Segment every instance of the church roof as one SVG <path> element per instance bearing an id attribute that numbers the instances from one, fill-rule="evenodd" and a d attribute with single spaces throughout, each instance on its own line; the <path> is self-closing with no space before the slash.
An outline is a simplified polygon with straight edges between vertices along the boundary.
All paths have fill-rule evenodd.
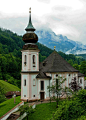
<path id="1" fill-rule="evenodd" d="M 53 73 L 54 72 L 77 72 L 79 71 L 74 68 L 65 60 L 55 51 L 49 55 L 40 65 L 40 71 L 42 71 L 46 73 L 49 72 Z"/>
<path id="2" fill-rule="evenodd" d="M 38 75 L 37 74 L 36 78 L 49 78 L 50 79 L 52 77 L 45 75 L 47 74 L 42 71 L 40 71 Z"/>
<path id="3" fill-rule="evenodd" d="M 85 75 L 79 72 L 78 75 L 78 77 L 84 77 Z"/>

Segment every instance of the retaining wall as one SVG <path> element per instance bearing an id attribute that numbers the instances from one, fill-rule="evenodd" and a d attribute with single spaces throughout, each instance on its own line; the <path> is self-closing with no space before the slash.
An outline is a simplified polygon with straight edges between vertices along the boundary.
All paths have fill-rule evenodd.
<path id="1" fill-rule="evenodd" d="M 21 102 L 9 111 L 1 117 L 0 116 L 0 120 L 6 120 L 11 114 L 12 113 L 18 110 L 20 106 L 24 105 L 24 102 L 23 101 Z"/>

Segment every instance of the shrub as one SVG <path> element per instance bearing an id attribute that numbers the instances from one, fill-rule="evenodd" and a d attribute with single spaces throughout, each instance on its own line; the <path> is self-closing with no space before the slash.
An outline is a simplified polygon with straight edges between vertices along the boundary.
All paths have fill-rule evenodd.
<path id="1" fill-rule="evenodd" d="M 84 89 L 82 90 L 80 90 L 77 95 L 76 97 L 78 98 L 80 102 L 86 102 L 86 90 Z"/>
<path id="2" fill-rule="evenodd" d="M 31 114 L 30 113 L 34 112 L 34 110 L 31 105 L 30 108 L 28 104 L 26 104 L 24 105 L 19 108 L 20 114 L 21 115 L 22 115 L 26 112 L 27 114 Z"/>
<path id="3" fill-rule="evenodd" d="M 75 101 L 77 100 L 73 101 L 72 100 L 70 101 L 62 101 L 64 102 L 60 105 L 59 106 L 56 112 L 55 112 L 53 120 L 70 120 L 74 118 L 76 118 L 81 115 L 82 112 L 80 112 L 84 110 L 83 109 L 79 103 L 80 102 Z"/>
<path id="4" fill-rule="evenodd" d="M 82 107 L 84 107 L 85 110 L 86 108 L 86 90 L 84 88 L 82 91 L 81 89 L 75 97 L 76 101 L 79 101 L 77 102 L 81 103 Z"/>
<path id="5" fill-rule="evenodd" d="M 76 120 L 86 120 L 86 116 L 81 116 L 81 117 Z"/>
<path id="6" fill-rule="evenodd" d="M 53 120 L 72 120 L 77 118 L 85 113 L 86 107 L 86 90 L 80 90 L 76 95 L 75 97 L 74 95 L 74 99 L 69 101 L 68 100 L 61 102 L 63 103 L 59 105 L 58 108 L 53 117 Z M 84 120 L 84 116 L 83 115 L 83 120 Z"/>

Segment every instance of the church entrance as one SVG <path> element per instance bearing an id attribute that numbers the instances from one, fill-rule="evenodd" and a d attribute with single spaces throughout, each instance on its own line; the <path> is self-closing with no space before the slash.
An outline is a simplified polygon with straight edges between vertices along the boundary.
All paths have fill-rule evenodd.
<path id="1" fill-rule="evenodd" d="M 44 100 L 44 92 L 40 92 L 40 99 L 43 100 Z"/>

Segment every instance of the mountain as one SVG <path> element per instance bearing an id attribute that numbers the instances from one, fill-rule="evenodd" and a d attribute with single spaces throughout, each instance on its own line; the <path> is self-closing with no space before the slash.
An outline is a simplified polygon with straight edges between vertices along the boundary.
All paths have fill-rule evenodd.
<path id="1" fill-rule="evenodd" d="M 86 45 L 83 45 L 82 43 L 68 39 L 67 37 L 60 34 L 61 35 L 56 35 L 52 30 L 48 29 L 42 29 L 38 31 L 36 31 L 36 35 L 37 34 L 39 39 L 39 43 L 40 43 L 48 47 L 49 48 L 54 49 L 54 46 L 56 46 L 56 50 L 59 51 L 61 51 L 67 54 L 81 54 L 86 53 Z M 7 54 L 10 52 L 13 52 L 15 56 L 15 53 L 18 53 L 18 56 L 21 56 L 21 52 L 20 51 L 24 44 L 24 42 L 22 40 L 22 36 L 18 36 L 17 34 L 12 32 L 9 30 L 7 30 L 0 28 L 0 54 L 4 53 Z"/>
<path id="2" fill-rule="evenodd" d="M 67 54 L 81 54 L 86 53 L 86 45 L 83 45 L 82 43 L 68 39 L 66 36 L 60 35 L 62 34 L 56 35 L 52 30 L 48 29 L 50 30 L 46 29 L 48 30 L 44 29 L 40 29 L 42 30 L 36 31 L 37 36 L 38 34 L 39 42 L 52 49 L 54 49 L 54 46 L 56 46 L 56 50 L 59 51 L 61 51 Z"/>

